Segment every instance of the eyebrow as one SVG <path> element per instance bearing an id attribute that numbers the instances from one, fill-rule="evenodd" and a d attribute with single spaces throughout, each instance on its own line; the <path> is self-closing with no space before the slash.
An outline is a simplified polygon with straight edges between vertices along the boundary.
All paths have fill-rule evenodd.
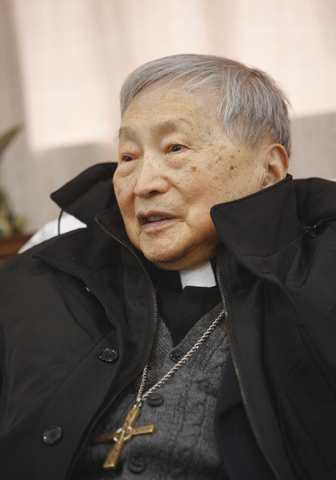
<path id="1" fill-rule="evenodd" d="M 121 127 L 117 130 L 116 134 L 116 138 L 120 139 L 121 136 L 129 134 L 135 134 L 134 130 L 130 127 L 126 127 Z"/>
<path id="2" fill-rule="evenodd" d="M 179 129 L 180 125 L 177 121 L 168 120 L 166 121 L 162 121 L 150 128 L 150 133 L 154 134 L 157 133 L 164 132 L 162 133 L 169 132 L 174 132 Z M 178 119 L 180 120 L 184 121 L 182 119 Z"/>

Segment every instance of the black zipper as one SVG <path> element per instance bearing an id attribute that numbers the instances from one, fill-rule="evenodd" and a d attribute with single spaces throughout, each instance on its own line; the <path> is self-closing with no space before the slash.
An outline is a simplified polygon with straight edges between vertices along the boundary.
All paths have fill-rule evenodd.
<path id="1" fill-rule="evenodd" d="M 240 375 L 239 369 L 234 354 L 230 328 L 228 312 L 226 299 L 219 272 L 218 261 L 217 259 L 216 272 L 217 281 L 222 299 L 223 306 L 225 314 L 225 320 L 230 351 L 233 364 L 237 378 L 238 383 L 246 413 L 252 430 L 260 449 L 271 468 L 277 480 L 282 480 L 272 463 L 265 451 L 262 445 L 261 440 L 255 426 L 253 421 L 247 404 L 243 386 Z"/>
<path id="2" fill-rule="evenodd" d="M 85 446 L 85 445 L 91 434 L 93 429 L 96 425 L 99 420 L 106 412 L 112 405 L 120 393 L 138 377 L 144 368 L 148 361 L 151 349 L 154 341 L 155 333 L 154 331 L 149 347 L 147 355 L 143 363 L 134 373 L 125 384 L 121 386 L 113 397 L 103 410 L 99 414 L 96 418 L 82 441 L 82 446 L 75 457 L 71 463 L 69 468 L 67 474 L 66 478 L 69 478 L 77 461 L 81 454 Z M 132 253 L 139 263 L 145 274 L 149 280 L 150 286 L 151 286 L 154 304 L 154 326 L 156 327 L 157 323 L 158 313 L 157 301 L 155 289 L 154 285 L 151 278 L 148 273 L 141 261 L 132 248 L 123 242 L 117 237 L 115 236 L 101 224 L 99 220 L 96 218 L 96 222 L 103 231 L 119 243 L 126 248 Z M 99 301 L 103 304 L 99 298 L 93 290 L 90 291 L 97 297 Z"/>
<path id="3" fill-rule="evenodd" d="M 309 236 L 313 238 L 317 236 L 321 229 L 325 227 L 327 223 L 336 220 L 336 217 L 330 217 L 321 220 L 315 224 L 311 226 L 307 226 L 303 227 L 303 232 L 302 230 L 301 236 L 309 235 Z"/>

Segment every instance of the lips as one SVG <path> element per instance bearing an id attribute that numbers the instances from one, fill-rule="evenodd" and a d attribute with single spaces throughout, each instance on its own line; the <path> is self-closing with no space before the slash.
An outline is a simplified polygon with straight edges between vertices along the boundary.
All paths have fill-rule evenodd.
<path id="1" fill-rule="evenodd" d="M 136 215 L 138 220 L 141 225 L 142 226 L 147 224 L 158 223 L 162 222 L 166 220 L 170 220 L 174 217 L 166 213 L 158 212 L 150 212 L 146 213 L 140 212 Z"/>

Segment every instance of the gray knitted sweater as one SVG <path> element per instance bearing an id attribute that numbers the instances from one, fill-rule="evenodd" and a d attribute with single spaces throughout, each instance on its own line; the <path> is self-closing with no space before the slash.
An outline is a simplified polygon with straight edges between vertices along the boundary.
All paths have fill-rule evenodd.
<path id="1" fill-rule="evenodd" d="M 111 433 L 121 427 L 128 411 L 133 406 L 140 383 L 140 377 L 123 393 L 97 424 L 85 449 L 70 479 L 93 480 L 122 479 L 129 480 L 141 477 L 153 480 L 179 479 L 200 480 L 226 479 L 217 451 L 214 432 L 214 413 L 218 391 L 228 353 L 228 347 L 224 319 L 220 323 L 205 342 L 181 368 L 161 387 L 155 393 L 155 401 L 145 401 L 135 427 L 151 424 L 156 424 L 156 433 L 136 436 L 125 445 L 116 470 L 104 471 L 102 466 L 114 443 L 94 444 L 93 439 L 103 433 Z M 145 391 L 164 376 L 174 363 L 171 357 L 175 353 L 185 354 L 197 341 L 220 312 L 223 305 L 219 305 L 199 320 L 182 341 L 175 348 L 170 334 L 163 320 L 159 319 L 157 334 L 150 357 Z"/>

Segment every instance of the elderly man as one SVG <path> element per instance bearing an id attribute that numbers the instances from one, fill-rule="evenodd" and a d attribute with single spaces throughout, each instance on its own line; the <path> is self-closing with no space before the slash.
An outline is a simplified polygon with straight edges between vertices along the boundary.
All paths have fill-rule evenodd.
<path id="1" fill-rule="evenodd" d="M 336 355 L 335 250 L 336 184 L 318 179 L 295 181 L 287 173 L 290 144 L 290 127 L 286 98 L 270 77 L 262 72 L 219 57 L 196 55 L 177 55 L 150 62 L 133 72 L 122 87 L 118 166 L 107 164 L 91 167 L 52 196 L 61 208 L 89 226 L 34 247 L 4 265 L 1 276 L 1 371 L 0 448 L 1 478 L 7 480 L 96 480 L 145 478 L 149 479 L 322 480 L 336 479 Z"/>

